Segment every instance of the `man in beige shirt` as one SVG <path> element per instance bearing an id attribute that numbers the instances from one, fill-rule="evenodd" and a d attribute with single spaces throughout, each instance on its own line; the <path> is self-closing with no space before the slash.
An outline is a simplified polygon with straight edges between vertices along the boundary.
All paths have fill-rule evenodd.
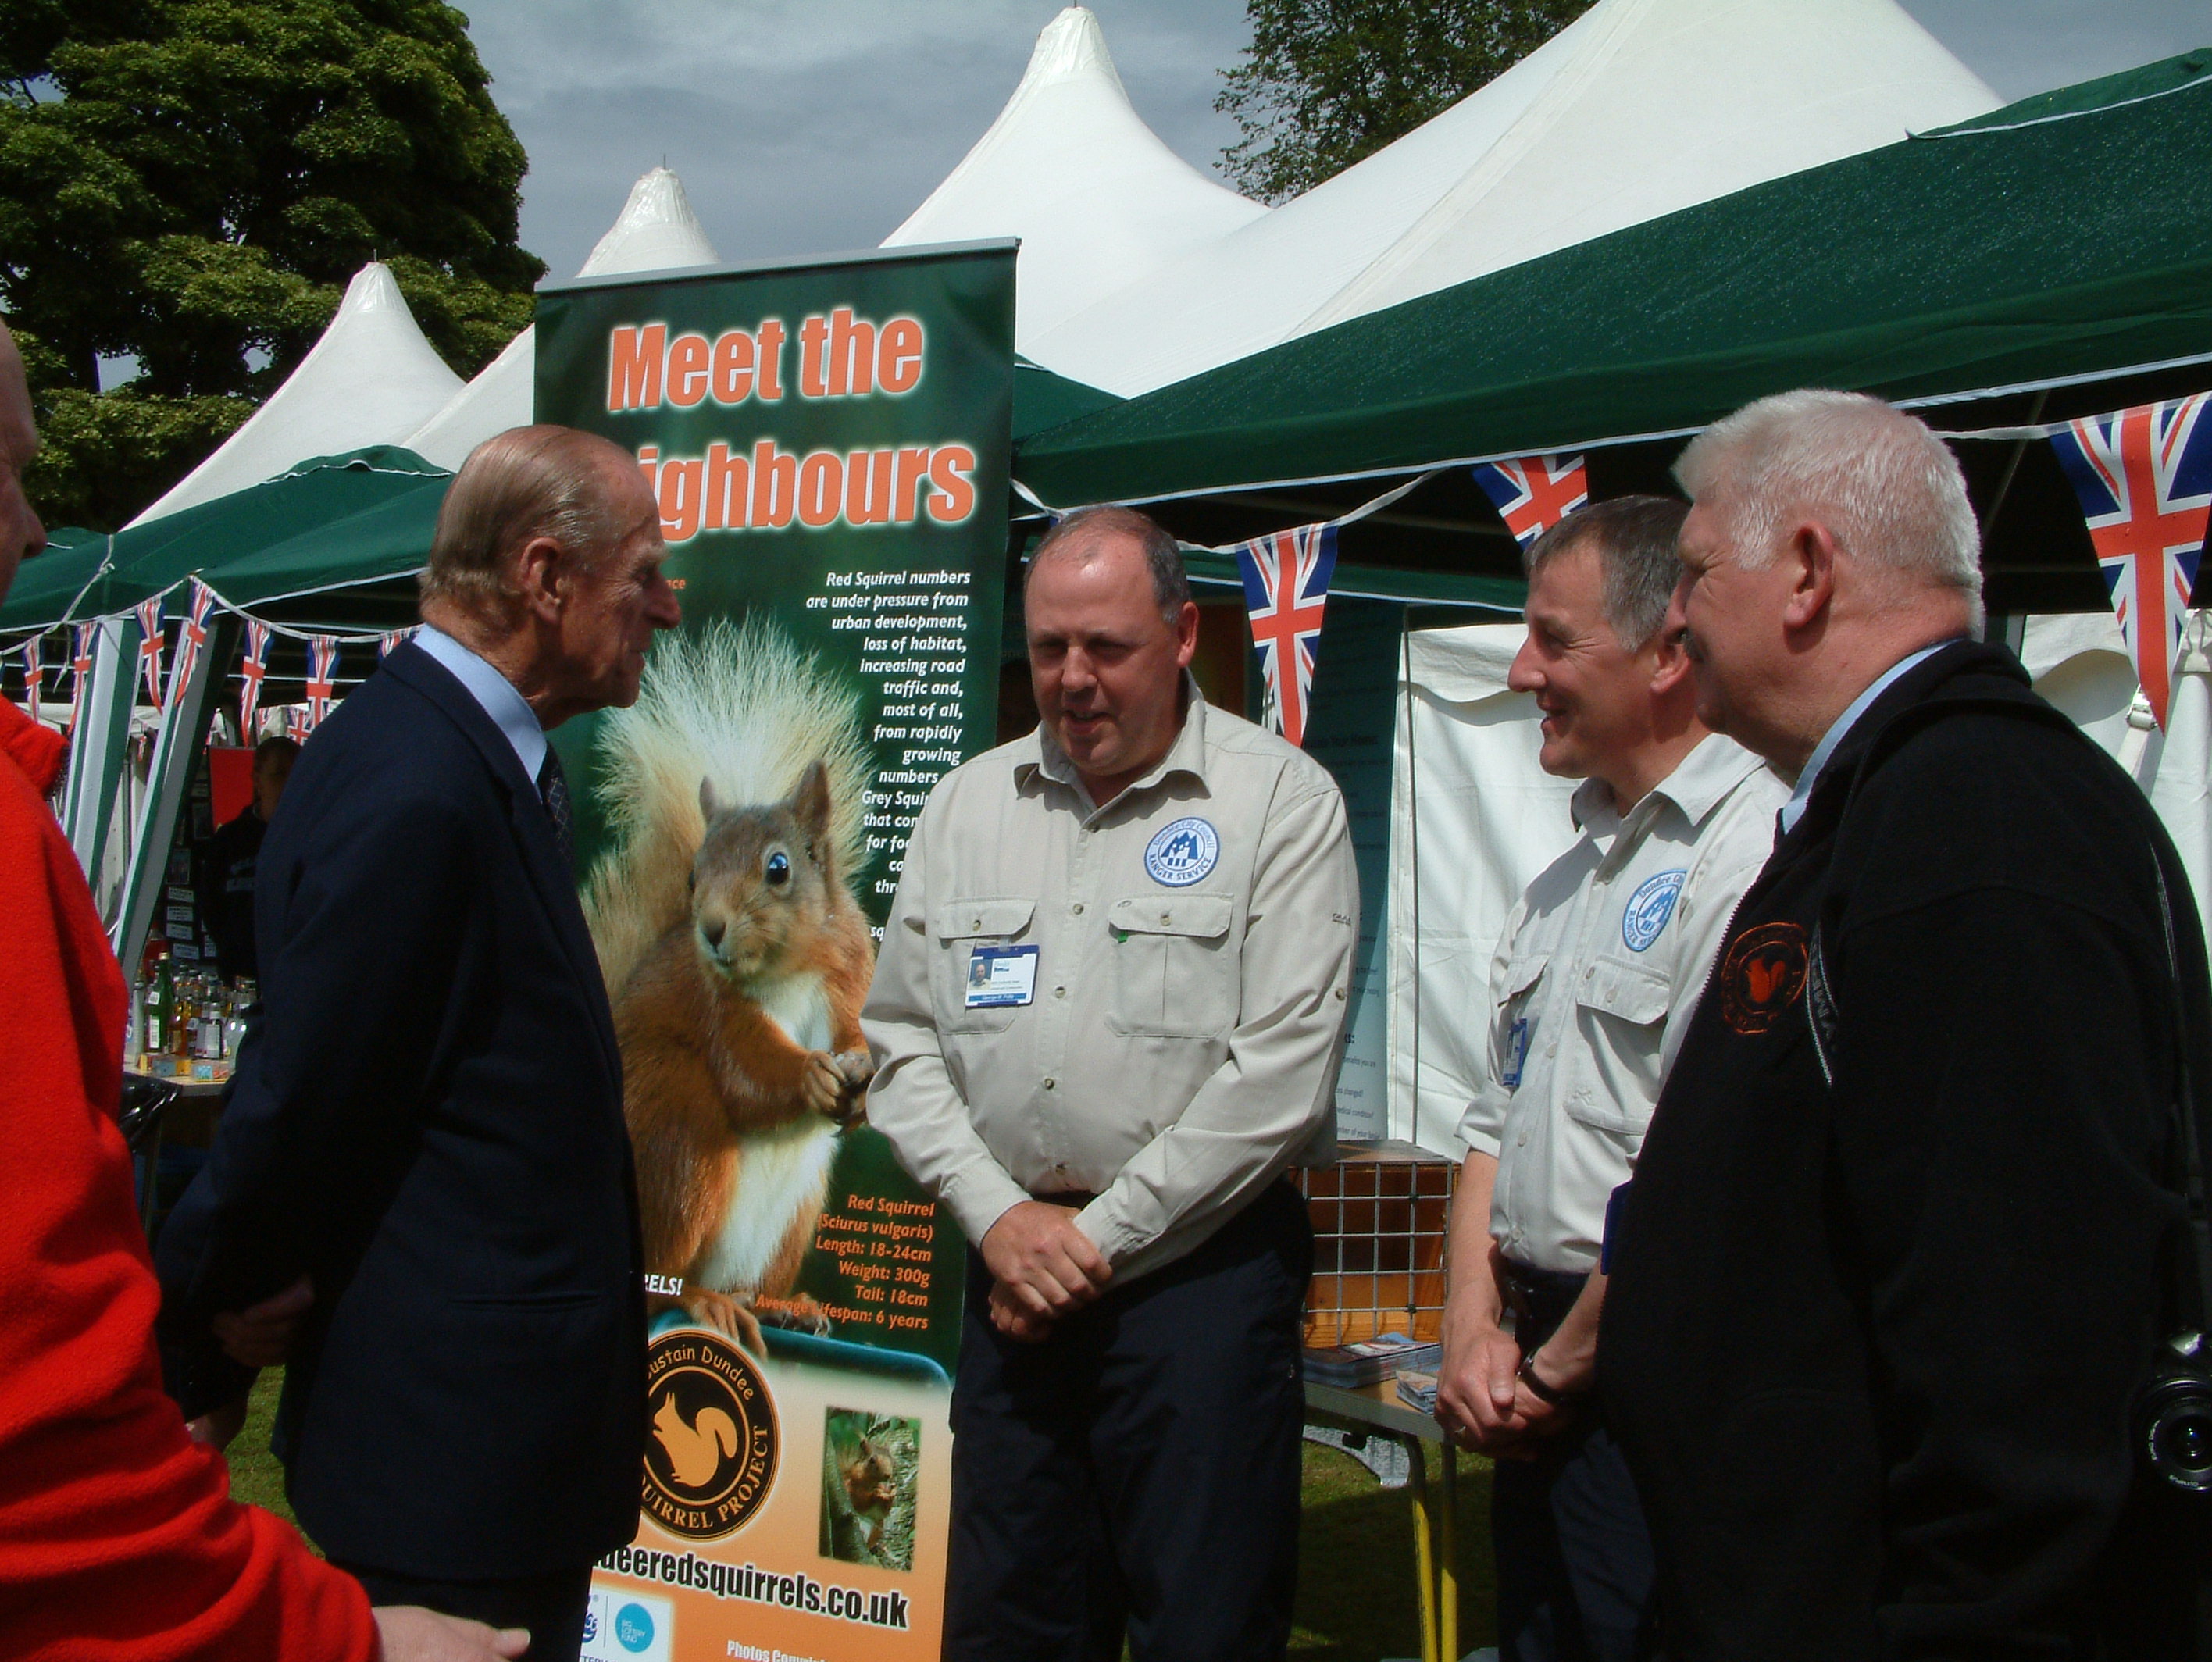
<path id="1" fill-rule="evenodd" d="M 1699 724 L 1687 658 L 1662 628 L 1678 573 L 1682 502 L 1635 495 L 1585 506 L 1546 533 L 1528 551 L 1528 636 L 1508 679 L 1543 712 L 1541 763 L 1548 773 L 1584 779 L 1573 801 L 1578 840 L 1532 883 L 1501 936 L 1491 973 L 1488 1074 L 1459 1127 L 1468 1149 L 1454 1212 L 1437 1419 L 1455 1441 L 1501 1457 L 1492 1486 L 1501 1653 L 1506 1662 L 1632 1662 L 1654 1654 L 1652 1550 L 1625 1460 L 1588 1405 L 1605 1279 L 1600 1260 L 1610 1198 L 1631 1177 L 1658 1095 L 1737 901 L 1769 854 L 1787 787 L 1756 755 Z"/>
<path id="2" fill-rule="evenodd" d="M 1132 510 L 1097 507 L 1064 518 L 1037 547 L 1025 595 L 1026 633 L 1041 728 L 948 774 L 912 834 L 864 1022 L 878 1064 L 869 1112 L 914 1177 L 951 1210 L 974 1245 L 957 1385 L 945 1656 L 1085 1659 L 1129 1652 L 1139 1661 L 1281 1657 L 1288 1642 L 1299 1507 L 1299 1328 L 1312 1249 L 1303 1201 L 1283 1175 L 1310 1146 L 1327 1149 L 1358 903 L 1343 802 L 1328 773 L 1294 747 L 1205 703 L 1188 674 L 1198 620 L 1173 537 Z"/>

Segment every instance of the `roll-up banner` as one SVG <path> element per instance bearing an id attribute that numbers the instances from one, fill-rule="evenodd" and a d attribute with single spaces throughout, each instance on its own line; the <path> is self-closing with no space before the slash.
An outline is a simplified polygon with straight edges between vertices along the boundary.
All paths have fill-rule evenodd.
<path id="1" fill-rule="evenodd" d="M 993 742 L 1004 586 L 1012 403 L 1014 244 L 1002 241 L 542 290 L 536 336 L 537 418 L 603 434 L 632 454 L 656 494 L 684 622 L 656 640 L 636 707 L 570 721 L 555 733 L 576 812 L 578 872 L 622 1040 L 652 1309 L 643 1518 L 635 1540 L 598 1567 L 584 1655 L 596 1662 L 934 1658 L 939 1647 L 950 1495 L 949 1377 L 957 1350 L 965 1252 L 957 1228 L 907 1179 L 865 1117 L 866 1050 L 856 1022 L 909 829 L 937 779 Z"/>

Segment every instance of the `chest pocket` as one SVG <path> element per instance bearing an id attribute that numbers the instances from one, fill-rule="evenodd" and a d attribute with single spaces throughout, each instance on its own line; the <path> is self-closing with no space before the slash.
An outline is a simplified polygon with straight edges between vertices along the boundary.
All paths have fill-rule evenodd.
<path id="1" fill-rule="evenodd" d="M 969 1007 L 967 1003 L 970 964 L 975 949 L 1008 943 L 1027 932 L 1035 913 L 1035 901 L 1024 899 L 979 898 L 947 902 L 936 907 L 931 925 L 936 948 L 933 974 L 934 1014 L 939 1030 L 957 1033 L 999 1032 L 1010 1026 L 1020 1005 Z"/>
<path id="2" fill-rule="evenodd" d="M 1109 1026 L 1124 1036 L 1212 1037 L 1225 1035 L 1236 1019 L 1240 978 L 1237 955 L 1228 938 L 1234 913 L 1233 900 L 1225 895 L 1164 894 L 1117 900 L 1109 912 L 1114 974 Z"/>
<path id="3" fill-rule="evenodd" d="M 1627 1039 L 1627 1045 L 1607 1046 L 1616 1058 L 1630 1053 L 1641 1056 L 1642 1089 L 1621 1101 L 1613 1092 L 1593 1089 L 1595 1079 L 1585 1079 L 1565 1100 L 1568 1116 L 1595 1129 L 1638 1137 L 1648 1130 L 1650 1102 L 1655 1096 L 1662 1027 L 1673 1002 L 1671 980 L 1657 967 L 1603 955 L 1588 967 L 1581 986 L 1577 989 L 1577 1018 L 1585 1028 L 1615 1024 L 1643 1031 L 1633 1034 L 1589 1033 L 1591 1042 L 1602 1044 L 1608 1039 Z"/>

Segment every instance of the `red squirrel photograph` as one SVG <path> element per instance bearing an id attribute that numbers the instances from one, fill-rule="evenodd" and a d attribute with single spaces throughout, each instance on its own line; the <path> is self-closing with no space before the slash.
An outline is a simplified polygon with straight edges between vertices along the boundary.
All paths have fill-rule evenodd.
<path id="1" fill-rule="evenodd" d="M 773 627 L 751 622 L 665 639 L 654 647 L 636 705 L 608 713 L 597 740 L 611 842 L 586 879 L 584 905 L 606 981 L 623 1061 L 625 1113 L 636 1159 L 646 1272 L 667 1290 L 648 1295 L 654 1314 L 674 1307 L 760 1353 L 760 1320 L 826 1330 L 820 1311 L 793 1292 L 819 1216 L 842 1131 L 861 1122 L 872 1066 L 858 1021 L 873 967 L 873 943 L 848 881 L 862 854 L 861 807 L 867 766 L 851 695 Z"/>

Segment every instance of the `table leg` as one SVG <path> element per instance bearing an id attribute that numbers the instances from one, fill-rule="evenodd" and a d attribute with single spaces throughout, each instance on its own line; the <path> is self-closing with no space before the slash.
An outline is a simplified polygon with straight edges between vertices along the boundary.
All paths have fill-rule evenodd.
<path id="1" fill-rule="evenodd" d="M 1460 1662 L 1455 1544 L 1457 1449 L 1449 1441 L 1440 1445 L 1443 1464 L 1437 1539 L 1440 1662 Z"/>
<path id="2" fill-rule="evenodd" d="M 1409 1490 L 1413 1506 L 1422 1662 L 1447 1662 L 1442 1653 L 1438 1619 L 1433 1502 L 1426 1477 L 1425 1453 L 1419 1440 L 1407 1436 L 1404 1441 L 1411 1460 Z"/>

